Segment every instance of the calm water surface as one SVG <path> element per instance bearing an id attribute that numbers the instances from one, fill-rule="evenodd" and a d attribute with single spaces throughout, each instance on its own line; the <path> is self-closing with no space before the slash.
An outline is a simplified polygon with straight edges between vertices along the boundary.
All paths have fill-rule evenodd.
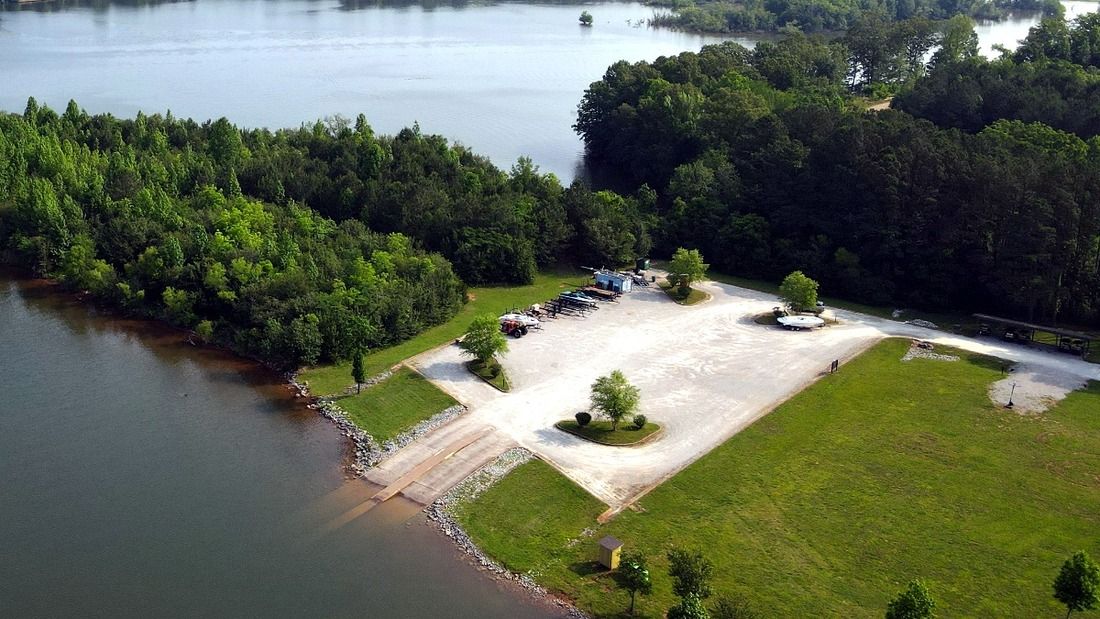
<path id="1" fill-rule="evenodd" d="M 42 3 L 0 14 L 0 109 L 21 111 L 29 95 L 60 109 L 72 98 L 90 111 L 130 117 L 140 110 L 204 119 L 225 116 L 244 126 L 291 127 L 337 113 L 351 117 L 362 112 L 379 132 L 394 133 L 417 121 L 425 131 L 463 142 L 507 169 L 519 156 L 530 156 L 537 164 L 567 181 L 580 171 L 582 146 L 571 127 L 583 90 L 617 60 L 649 60 L 722 40 L 643 26 L 654 10 L 637 3 L 462 3 L 447 6 L 342 0 L 209 0 L 156 4 L 99 0 L 90 5 Z M 1036 13 L 978 25 L 983 50 L 989 55 L 995 43 L 1012 48 L 1039 19 Z M 1068 1 L 1068 16 L 1095 9 L 1095 3 Z M 576 22 L 581 9 L 594 13 L 595 26 L 585 29 Z M 757 37 L 734 38 L 752 47 Z"/>
<path id="2" fill-rule="evenodd" d="M 138 111 L 162 111 L 202 119 L 224 116 L 247 126 L 287 127 L 338 113 L 352 118 L 362 111 L 378 132 L 393 133 L 418 121 L 425 132 L 438 133 L 468 145 L 507 169 L 522 154 L 568 181 L 574 176 L 582 144 L 571 128 L 583 90 L 618 59 L 641 60 L 693 49 L 721 39 L 647 28 L 641 24 L 654 10 L 636 3 L 565 5 L 502 3 L 424 8 L 420 5 L 385 8 L 328 0 L 200 0 L 144 7 L 119 4 L 45 12 L 27 9 L 0 14 L 0 109 L 21 111 L 30 94 L 61 110 L 71 97 L 90 111 L 132 116 Z M 579 26 L 577 19 L 583 8 L 593 13 L 596 23 L 591 29 Z"/>
<path id="3" fill-rule="evenodd" d="M 345 478 L 342 465 L 348 446 L 331 425 L 293 399 L 274 377 L 238 360 L 183 345 L 178 334 L 97 316 L 55 294 L 18 284 L 0 275 L 0 617 L 94 617 L 549 617 L 555 614 L 505 589 L 465 563 L 444 538 L 422 522 L 414 506 L 394 501 L 344 525 L 340 517 L 371 495 L 370 487 Z"/>

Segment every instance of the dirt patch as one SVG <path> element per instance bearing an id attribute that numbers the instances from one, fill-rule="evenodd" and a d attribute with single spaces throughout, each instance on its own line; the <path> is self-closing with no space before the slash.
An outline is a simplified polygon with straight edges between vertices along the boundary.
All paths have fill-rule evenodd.
<path id="1" fill-rule="evenodd" d="M 1011 401 L 1013 410 L 1023 415 L 1043 413 L 1050 408 L 1072 391 L 1082 388 L 1086 385 L 1081 379 L 1062 373 L 1056 373 L 1026 364 L 1018 366 L 1005 378 L 993 383 L 989 390 L 989 396 L 994 403 L 1005 406 Z"/>

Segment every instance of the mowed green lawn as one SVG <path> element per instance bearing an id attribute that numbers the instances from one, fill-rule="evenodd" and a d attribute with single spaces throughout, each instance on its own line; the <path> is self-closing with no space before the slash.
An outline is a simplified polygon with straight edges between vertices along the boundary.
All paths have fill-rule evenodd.
<path id="1" fill-rule="evenodd" d="M 363 389 L 361 393 L 341 397 L 335 401 L 349 416 L 356 425 L 380 442 L 390 439 L 420 422 L 457 403 L 452 397 L 439 389 L 422 376 L 406 367 L 402 367 L 385 381 Z"/>
<path id="2" fill-rule="evenodd" d="M 482 548 L 493 550 L 493 557 L 514 572 L 527 573 L 537 569 L 533 576 L 554 588 L 562 589 L 570 585 L 561 578 L 570 575 L 574 552 L 565 546 L 585 528 L 594 525 L 597 518 L 607 507 L 541 460 L 535 459 L 521 465 L 478 497 L 476 502 L 456 505 L 455 518 Z"/>
<path id="3" fill-rule="evenodd" d="M 456 316 L 447 322 L 429 329 L 410 339 L 391 347 L 370 352 L 364 359 L 366 376 L 374 376 L 408 358 L 460 337 L 466 330 L 474 317 L 483 313 L 501 314 L 514 307 L 525 308 L 534 303 L 540 303 L 558 295 L 561 291 L 585 285 L 589 278 L 589 274 L 572 271 L 541 272 L 532 285 L 470 288 L 469 299 Z M 333 365 L 308 368 L 301 372 L 300 379 L 307 381 L 313 395 L 326 395 L 336 393 L 353 384 L 350 362 Z"/>
<path id="4" fill-rule="evenodd" d="M 579 512 L 568 518 L 556 511 L 569 508 L 568 493 L 540 479 L 541 495 L 482 499 L 468 509 L 463 521 L 474 523 L 494 519 L 529 523 L 520 531 L 487 535 L 472 526 L 473 538 L 493 556 L 518 557 L 517 565 L 598 615 L 613 615 L 626 608 L 628 597 L 605 575 L 589 573 L 596 540 L 604 534 L 616 535 L 629 549 L 647 554 L 655 577 L 655 594 L 639 600 L 644 614 L 658 618 L 674 601 L 663 555 L 671 547 L 700 548 L 716 565 L 715 591 L 742 594 L 765 617 L 881 617 L 888 601 L 910 578 L 924 578 L 939 601 L 939 617 L 1058 618 L 1066 611 L 1051 598 L 1051 583 L 1063 560 L 1080 548 L 1100 558 L 1100 383 L 1072 395 L 1041 417 L 1024 417 L 991 404 L 986 387 L 999 378 L 999 364 L 962 353 L 964 361 L 900 360 L 909 342 L 890 339 L 815 384 L 642 498 L 639 512 L 626 511 L 573 548 L 563 548 L 560 539 L 594 525 Z M 511 488 L 525 488 L 530 471 L 520 468 L 506 479 Z M 556 514 L 540 529 L 538 515 Z"/>

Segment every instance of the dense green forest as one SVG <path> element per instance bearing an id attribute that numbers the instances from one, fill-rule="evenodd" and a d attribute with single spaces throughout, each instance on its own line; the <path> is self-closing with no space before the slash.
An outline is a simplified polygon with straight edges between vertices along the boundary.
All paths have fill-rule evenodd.
<path id="1" fill-rule="evenodd" d="M 1028 37 L 1015 52 L 990 61 L 978 56 L 966 58 L 963 62 L 941 64 L 932 67 L 927 77 L 896 98 L 894 107 L 946 127 L 955 127 L 974 134 L 1000 118 L 1042 123 L 1087 139 L 1100 134 L 1100 61 L 1100 13 L 1089 13 L 1068 24 L 1062 19 L 1046 19 L 1031 30 Z"/>
<path id="2" fill-rule="evenodd" d="M 107 115 L 89 116 L 73 102 L 61 115 L 30 100 L 23 115 L 0 115 L 0 245 L 10 259 L 137 315 L 159 318 L 195 331 L 198 336 L 284 367 L 349 357 L 357 349 L 390 345 L 451 317 L 464 301 L 465 283 L 530 282 L 537 267 L 570 257 L 596 264 L 624 262 L 649 249 L 644 217 L 636 200 L 575 185 L 568 188 L 521 160 L 508 175 L 465 149 L 410 128 L 393 137 L 376 137 L 361 116 L 355 124 L 339 119 L 285 131 L 239 130 L 224 119 L 202 124 L 159 115 L 120 120 Z"/>
<path id="3" fill-rule="evenodd" d="M 1050 321 L 1100 322 L 1100 147 L 1093 104 L 1100 20 L 1091 15 L 1076 22 L 1044 21 L 1015 53 L 990 62 L 980 58 L 969 19 L 893 21 L 868 13 L 835 41 L 794 32 L 751 51 L 731 42 L 649 62 L 615 64 L 585 92 L 576 121 L 591 161 L 623 179 L 630 195 L 563 184 L 523 158 L 506 173 L 463 147 L 410 127 L 393 136 L 376 136 L 364 118 L 329 120 L 286 130 L 240 130 L 224 118 L 200 124 L 166 114 L 123 119 L 87 114 L 72 102 L 61 115 L 30 100 L 23 114 L 0 115 L 0 247 L 5 257 L 133 314 L 167 320 L 209 340 L 284 367 L 350 357 L 358 349 L 390 345 L 455 315 L 467 284 L 530 282 L 538 268 L 555 264 L 618 265 L 650 252 L 664 256 L 680 245 L 700 249 L 712 264 L 729 273 L 775 280 L 795 269 L 805 270 L 832 293 L 875 304 L 992 312 Z M 852 91 L 898 91 L 897 111 L 867 112 Z"/>
<path id="4" fill-rule="evenodd" d="M 717 268 L 741 275 L 775 280 L 794 269 L 802 269 L 834 293 L 871 303 L 960 310 L 977 308 L 1040 320 L 1097 322 L 1100 292 L 1100 142 L 1011 115 L 983 117 L 968 133 L 896 111 L 866 112 L 845 96 L 846 84 L 862 88 L 871 74 L 907 91 L 902 101 L 981 64 L 972 30 L 957 20 L 932 38 L 939 47 L 927 68 L 921 61 L 928 43 L 916 34 L 909 44 L 854 31 L 837 43 L 796 35 L 750 52 L 732 42 L 650 62 L 616 64 L 584 94 L 576 126 L 586 143 L 590 158 L 655 191 L 658 222 L 654 234 L 658 255 L 682 245 L 699 248 Z M 1041 83 L 1053 83 L 1073 60 L 1030 60 L 1021 57 L 999 62 L 1019 63 Z M 1096 111 L 1064 106 L 1059 110 L 1066 122 L 1084 124 Z M 897 26 L 880 20 L 862 26 L 886 32 Z M 1077 24 L 1090 33 L 1099 33 L 1094 20 Z M 1035 47 L 1031 39 L 1020 50 Z M 1020 91 L 1018 97 L 1040 96 Z"/>
<path id="5" fill-rule="evenodd" d="M 1060 0 L 844 0 L 825 2 L 818 0 L 655 0 L 650 3 L 669 8 L 672 12 L 660 14 L 650 20 L 650 24 L 689 31 L 712 33 L 729 33 L 797 29 L 807 33 L 845 31 L 867 13 L 873 13 L 891 21 L 922 17 L 935 20 L 944 20 L 959 15 L 985 19 L 1002 18 L 1007 10 L 1039 10 L 1048 15 L 1062 15 Z"/>

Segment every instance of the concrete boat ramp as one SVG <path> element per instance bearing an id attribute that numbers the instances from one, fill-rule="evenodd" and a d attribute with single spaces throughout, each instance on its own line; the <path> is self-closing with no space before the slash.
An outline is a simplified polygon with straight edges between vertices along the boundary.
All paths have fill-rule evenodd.
<path id="1" fill-rule="evenodd" d="M 366 480 L 384 487 L 371 498 L 375 504 L 383 502 L 398 494 L 422 505 L 428 505 L 458 483 L 514 445 L 512 439 L 496 429 L 479 424 L 464 423 L 460 418 L 407 446 L 366 473 Z"/>

